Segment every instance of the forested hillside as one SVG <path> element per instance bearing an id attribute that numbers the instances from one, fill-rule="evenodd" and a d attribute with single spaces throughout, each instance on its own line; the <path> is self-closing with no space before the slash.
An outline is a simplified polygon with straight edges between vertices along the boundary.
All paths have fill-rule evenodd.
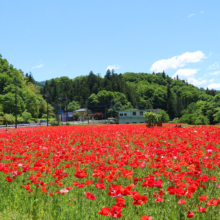
<path id="1" fill-rule="evenodd" d="M 86 76 L 80 76 L 70 80 L 68 77 L 62 77 L 46 81 L 45 85 L 41 90 L 41 94 L 50 94 L 49 98 L 51 102 L 60 103 L 65 110 L 67 104 L 69 109 L 70 110 L 74 110 L 79 107 L 86 107 L 88 104 L 88 108 L 94 111 L 100 112 L 107 114 L 106 117 L 111 115 L 116 116 L 119 110 L 140 109 L 159 108 L 165 110 L 169 115 L 170 119 L 181 118 L 187 111 L 188 106 L 199 101 L 203 101 L 202 103 L 213 100 L 213 98 L 216 94 L 216 91 L 212 90 L 208 90 L 200 89 L 190 84 L 183 80 L 178 79 L 173 79 L 164 73 L 156 73 L 151 74 L 145 73 L 133 73 L 129 72 L 122 74 L 118 74 L 108 70 L 103 78 L 91 72 Z"/>
<path id="2" fill-rule="evenodd" d="M 135 73 L 129 72 L 122 74 L 118 74 L 113 71 L 108 70 L 104 77 L 95 74 L 91 71 L 87 76 L 79 76 L 73 79 L 64 76 L 44 82 L 36 82 L 30 72 L 25 74 L 20 70 L 16 69 L 4 59 L 0 56 L 0 117 L 9 118 L 13 118 L 15 114 L 15 95 L 17 90 L 17 112 L 20 121 L 28 115 L 32 118 L 39 118 L 46 114 L 46 100 L 49 104 L 49 113 L 52 117 L 52 111 L 57 114 L 61 110 L 73 111 L 79 108 L 86 108 L 90 109 L 94 112 L 99 112 L 103 113 L 105 118 L 110 117 L 117 117 L 118 110 L 146 109 L 159 108 L 169 115 L 170 120 L 178 122 L 186 122 L 190 124 L 215 124 L 220 122 L 220 94 L 215 91 L 196 87 L 179 78 L 173 79 L 164 73 Z"/>
<path id="3" fill-rule="evenodd" d="M 2 58 L 0 55 L 0 117 L 2 117 L 0 120 L 2 124 L 3 118 L 12 121 L 14 120 L 15 108 L 16 108 L 18 116 L 18 120 L 23 120 L 21 116 L 27 114 L 32 118 L 37 118 L 41 116 L 46 113 L 46 103 L 41 94 L 38 88 L 35 84 L 35 82 L 31 74 L 24 75 L 22 71 L 14 68 L 13 65 L 9 64 L 7 60 Z M 15 104 L 16 92 L 17 94 L 17 106 Z M 52 111 L 52 106 L 49 106 L 50 114 Z"/>

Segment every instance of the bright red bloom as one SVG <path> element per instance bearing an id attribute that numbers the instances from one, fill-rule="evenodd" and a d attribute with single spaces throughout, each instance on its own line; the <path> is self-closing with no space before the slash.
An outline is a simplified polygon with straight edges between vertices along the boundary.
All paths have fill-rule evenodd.
<path id="1" fill-rule="evenodd" d="M 181 199 L 176 203 L 181 204 L 186 204 L 186 201 L 183 199 Z"/>
<path id="2" fill-rule="evenodd" d="M 154 200 L 157 202 L 161 202 L 164 201 L 163 197 L 158 197 Z"/>
<path id="3" fill-rule="evenodd" d="M 96 188 L 103 189 L 105 189 L 105 184 L 101 183 L 97 183 L 99 184 L 95 184 Z"/>
<path id="4" fill-rule="evenodd" d="M 85 198 L 92 200 L 96 200 L 95 194 L 94 196 L 93 194 L 89 192 L 85 192 Z"/>
<path id="5" fill-rule="evenodd" d="M 89 180 L 85 182 L 85 185 L 89 185 L 93 184 L 93 180 Z"/>
<path id="6" fill-rule="evenodd" d="M 132 204 L 135 205 L 142 205 L 142 204 L 147 202 L 148 199 L 147 196 L 141 195 L 136 195 L 133 197 L 133 201 L 134 200 Z"/>
<path id="7" fill-rule="evenodd" d="M 13 178 L 12 180 L 10 176 L 8 176 L 5 178 L 7 182 L 12 182 L 13 180 Z"/>
<path id="8" fill-rule="evenodd" d="M 110 212 L 109 214 L 109 209 L 111 208 L 107 207 L 104 207 L 100 209 L 102 210 L 97 212 L 102 215 L 109 216 Z"/>
<path id="9" fill-rule="evenodd" d="M 82 170 L 83 171 L 77 171 L 74 176 L 78 178 L 83 178 L 87 177 L 87 173 Z"/>
<path id="10" fill-rule="evenodd" d="M 194 213 L 189 210 L 187 212 L 187 218 L 193 218 L 194 214 Z"/>
<path id="11" fill-rule="evenodd" d="M 113 186 L 109 187 L 109 191 L 110 191 L 108 194 L 109 196 L 114 197 L 120 197 L 123 191 L 123 187 L 120 185 L 111 185 Z"/>
<path id="12" fill-rule="evenodd" d="M 118 197 L 117 199 L 116 197 L 116 202 L 118 202 L 114 205 L 117 206 L 122 207 L 126 207 L 126 205 L 124 204 L 126 200 L 120 197 Z"/>
<path id="13" fill-rule="evenodd" d="M 146 215 L 144 215 L 139 219 L 144 220 L 153 220 L 153 217 Z"/>
<path id="14" fill-rule="evenodd" d="M 121 212 L 122 208 L 118 206 L 113 206 L 110 211 L 110 216 L 115 217 L 113 218 L 118 218 L 122 217 L 122 213 Z"/>
<path id="15" fill-rule="evenodd" d="M 206 213 L 206 209 L 208 208 L 202 208 L 200 205 L 198 210 L 197 208 L 198 213 L 199 212 Z"/>
<path id="16" fill-rule="evenodd" d="M 207 195 L 204 196 L 199 197 L 199 199 L 197 200 L 201 201 L 205 201 L 209 198 L 208 197 Z"/>

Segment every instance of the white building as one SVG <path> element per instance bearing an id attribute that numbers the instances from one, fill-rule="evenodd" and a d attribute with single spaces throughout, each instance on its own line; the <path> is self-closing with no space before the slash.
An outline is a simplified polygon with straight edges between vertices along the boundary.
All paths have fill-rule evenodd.
<path id="1" fill-rule="evenodd" d="M 147 109 L 145 110 L 131 110 L 123 111 L 119 111 L 118 116 L 119 125 L 120 124 L 129 124 L 144 123 L 146 122 L 146 118 L 145 120 L 144 115 L 145 112 L 149 112 L 158 113 L 159 109 Z"/>

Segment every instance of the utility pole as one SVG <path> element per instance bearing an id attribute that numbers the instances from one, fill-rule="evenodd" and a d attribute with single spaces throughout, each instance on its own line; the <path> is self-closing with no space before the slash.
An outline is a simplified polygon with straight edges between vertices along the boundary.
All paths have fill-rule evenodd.
<path id="1" fill-rule="evenodd" d="M 17 78 L 15 78 L 15 127 L 17 130 Z"/>
<path id="2" fill-rule="evenodd" d="M 60 119 L 57 119 L 57 117 L 59 117 L 58 113 L 58 109 L 57 104 L 56 102 L 52 102 L 50 103 L 54 106 L 54 110 L 56 117 L 57 121 Z M 59 122 L 56 123 L 60 124 L 59 123 Z"/>
<path id="3" fill-rule="evenodd" d="M 112 117 L 112 99 L 111 101 L 111 119 Z"/>
<path id="4" fill-rule="evenodd" d="M 87 105 L 87 111 L 88 123 L 89 125 L 89 121 L 88 108 L 88 100 L 86 101 Z"/>
<path id="5" fill-rule="evenodd" d="M 47 103 L 47 128 L 48 126 L 48 121 L 49 123 L 48 118 L 48 113 L 49 115 L 48 108 L 48 100 L 49 94 L 48 93 L 46 94 L 45 95 Z"/>
<path id="6" fill-rule="evenodd" d="M 66 124 L 68 120 L 68 116 L 67 107 L 68 97 L 66 95 Z"/>
<path id="7" fill-rule="evenodd" d="M 59 102 L 60 108 L 60 112 L 58 116 L 58 126 L 60 124 L 61 114 L 61 104 L 62 98 L 58 98 L 58 99 L 60 103 Z"/>

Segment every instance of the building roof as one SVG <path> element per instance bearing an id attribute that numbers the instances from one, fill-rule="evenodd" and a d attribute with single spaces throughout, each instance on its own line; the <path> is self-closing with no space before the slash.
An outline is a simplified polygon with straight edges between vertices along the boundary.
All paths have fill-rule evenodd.
<path id="1" fill-rule="evenodd" d="M 159 107 L 158 109 L 147 109 L 139 110 L 141 109 L 135 110 L 121 110 L 118 112 L 124 112 L 133 111 L 131 112 L 136 111 L 150 111 L 148 110 L 153 111 L 159 111 Z"/>

